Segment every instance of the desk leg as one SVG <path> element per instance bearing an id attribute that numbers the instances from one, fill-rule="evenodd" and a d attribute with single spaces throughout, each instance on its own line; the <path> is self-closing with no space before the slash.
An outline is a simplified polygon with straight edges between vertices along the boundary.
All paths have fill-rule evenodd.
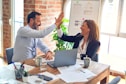
<path id="1" fill-rule="evenodd" d="M 100 84 L 108 84 L 109 78 L 109 76 L 105 77 L 102 81 L 101 79 Z"/>
<path id="2" fill-rule="evenodd" d="M 108 84 L 109 80 L 110 71 L 110 67 L 104 72 L 106 72 L 103 79 L 100 81 L 100 84 Z"/>

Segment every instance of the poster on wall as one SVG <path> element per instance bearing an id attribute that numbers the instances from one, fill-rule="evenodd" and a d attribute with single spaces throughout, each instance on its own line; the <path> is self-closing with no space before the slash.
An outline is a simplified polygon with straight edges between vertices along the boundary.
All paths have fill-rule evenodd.
<path id="1" fill-rule="evenodd" d="M 70 18 L 69 27 L 68 32 L 69 30 L 69 35 L 74 35 L 81 31 L 80 29 L 80 25 L 81 26 L 83 21 L 86 19 L 92 19 L 93 20 L 98 24 L 99 11 L 100 7 L 100 0 L 72 0 L 71 3 Z"/>

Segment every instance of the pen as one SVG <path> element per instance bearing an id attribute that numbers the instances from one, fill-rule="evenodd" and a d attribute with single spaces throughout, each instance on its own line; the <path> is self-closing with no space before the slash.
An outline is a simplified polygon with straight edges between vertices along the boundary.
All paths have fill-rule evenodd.
<path id="1" fill-rule="evenodd" d="M 23 66 L 24 64 L 24 62 L 23 61 L 20 67 L 25 67 Z"/>
<path id="2" fill-rule="evenodd" d="M 15 65 L 13 61 L 14 68 L 17 69 L 16 65 Z"/>
<path id="3" fill-rule="evenodd" d="M 84 73 L 86 73 L 82 70 L 79 70 Z"/>

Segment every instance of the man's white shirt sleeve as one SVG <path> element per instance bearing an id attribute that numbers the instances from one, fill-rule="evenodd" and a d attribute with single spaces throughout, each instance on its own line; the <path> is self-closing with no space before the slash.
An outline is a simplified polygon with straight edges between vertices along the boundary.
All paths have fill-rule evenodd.
<path id="1" fill-rule="evenodd" d="M 63 34 L 63 31 L 61 29 L 57 29 L 58 38 L 59 36 L 61 38 Z"/>
<path id="2" fill-rule="evenodd" d="M 38 38 L 44 38 L 42 37 L 46 36 L 53 31 L 56 27 L 56 25 L 54 24 L 42 30 L 35 30 L 29 27 L 31 26 L 27 25 L 26 28 L 20 28 L 18 32 L 19 35 L 25 37 Z"/>

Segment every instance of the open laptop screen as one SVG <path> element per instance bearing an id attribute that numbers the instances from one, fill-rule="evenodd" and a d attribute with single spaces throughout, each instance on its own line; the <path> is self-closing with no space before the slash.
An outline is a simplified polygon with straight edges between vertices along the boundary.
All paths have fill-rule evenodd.
<path id="1" fill-rule="evenodd" d="M 55 58 L 53 62 L 48 62 L 47 64 L 53 67 L 59 67 L 72 65 L 76 64 L 77 53 L 77 49 L 73 49 L 69 50 L 64 50 L 56 51 L 55 54 Z"/>

